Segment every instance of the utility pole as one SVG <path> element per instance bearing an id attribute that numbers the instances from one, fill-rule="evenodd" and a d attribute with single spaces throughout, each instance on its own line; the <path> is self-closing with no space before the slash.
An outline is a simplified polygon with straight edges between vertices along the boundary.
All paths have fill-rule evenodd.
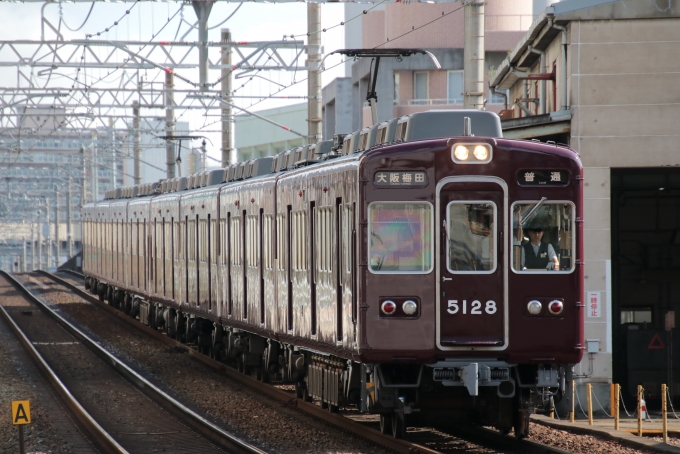
<path id="1" fill-rule="evenodd" d="M 117 175 L 117 168 L 116 161 L 117 163 L 116 150 L 115 132 L 113 127 L 114 123 L 113 118 L 109 118 L 109 127 L 111 150 L 112 162 L 111 166 L 112 168 L 111 172 L 112 176 L 112 188 L 116 190 L 117 183 L 116 185 Z"/>
<path id="2" fill-rule="evenodd" d="M 132 105 L 133 111 L 133 138 L 134 184 L 137 185 L 141 184 L 141 138 L 140 125 L 141 121 L 140 116 L 140 110 L 139 101 L 133 101 Z"/>
<path id="3" fill-rule="evenodd" d="M 23 248 L 22 252 L 21 272 L 26 272 L 26 265 L 27 255 L 26 246 L 26 242 L 24 237 L 22 237 L 22 248 Z"/>
<path id="4" fill-rule="evenodd" d="M 73 255 L 73 249 L 72 226 L 72 203 L 71 199 L 73 178 L 69 178 L 68 186 L 67 201 L 67 248 L 68 258 L 71 258 Z"/>
<path id="5" fill-rule="evenodd" d="M 38 257 L 38 265 L 37 269 L 42 269 L 42 211 L 40 201 L 38 207 L 38 212 L 37 235 Z"/>
<path id="6" fill-rule="evenodd" d="M 48 271 L 50 266 L 52 255 L 51 230 L 50 221 L 50 212 L 49 199 L 46 198 L 45 202 L 46 218 L 47 229 L 46 246 L 46 258 L 45 267 Z"/>
<path id="7" fill-rule="evenodd" d="M 55 228 L 54 232 L 55 244 L 55 268 L 58 268 L 59 264 L 60 256 L 60 235 L 59 230 L 60 226 L 59 207 L 59 198 L 60 194 L 57 189 L 55 192 Z"/>
<path id="8" fill-rule="evenodd" d="M 214 1 L 203 1 L 193 0 L 192 4 L 198 19 L 198 29 L 199 65 L 199 88 L 201 92 L 208 91 L 207 81 L 208 77 L 208 20 Z"/>
<path id="9" fill-rule="evenodd" d="M 464 109 L 472 109 L 483 110 L 484 106 L 484 61 L 485 57 L 484 24 L 484 0 L 466 0 L 464 11 L 465 36 L 464 47 Z"/>
<path id="10" fill-rule="evenodd" d="M 169 179 L 175 178 L 176 174 L 175 165 L 175 143 L 171 138 L 174 134 L 175 127 L 174 114 L 172 107 L 174 104 L 174 95 L 173 91 L 174 87 L 174 77 L 173 73 L 168 71 L 165 75 L 166 105 L 166 177 Z"/>
<path id="11" fill-rule="evenodd" d="M 31 270 L 35 270 L 36 266 L 35 258 L 36 258 L 35 250 L 36 246 L 35 241 L 35 233 L 34 224 L 35 223 L 31 222 Z"/>
<path id="12" fill-rule="evenodd" d="M 321 55 L 321 5 L 317 3 L 307 3 L 308 27 L 308 59 L 307 64 L 310 69 L 308 73 L 308 143 L 311 144 L 318 142 L 321 138 L 322 125 L 321 102 L 321 73 L 320 69 Z"/>
<path id="13" fill-rule="evenodd" d="M 81 206 L 87 204 L 86 195 L 86 184 L 87 180 L 86 176 L 87 174 L 86 169 L 85 146 L 81 144 L 82 164 L 82 175 L 81 198 Z"/>
<path id="14" fill-rule="evenodd" d="M 222 49 L 223 58 L 221 64 L 227 66 L 222 69 L 221 93 L 223 100 L 227 103 L 222 103 L 222 147 L 221 166 L 226 167 L 231 163 L 231 156 L 234 146 L 233 113 L 231 105 L 232 101 L 232 88 L 233 78 L 231 41 L 232 39 L 230 29 L 226 28 L 221 30 L 221 41 L 226 44 Z"/>
<path id="15" fill-rule="evenodd" d="M 98 159 L 97 152 L 97 135 L 96 131 L 91 131 L 92 147 L 92 159 L 91 163 L 92 175 L 91 174 L 92 182 L 91 186 L 92 190 L 92 200 L 97 203 L 98 199 L 98 174 L 97 163 Z"/>

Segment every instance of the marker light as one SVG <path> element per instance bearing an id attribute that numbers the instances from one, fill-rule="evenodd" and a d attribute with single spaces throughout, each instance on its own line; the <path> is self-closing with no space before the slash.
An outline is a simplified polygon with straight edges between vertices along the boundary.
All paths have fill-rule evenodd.
<path id="1" fill-rule="evenodd" d="M 454 156 L 457 160 L 464 161 L 468 160 L 469 156 L 469 150 L 466 146 L 460 145 L 456 145 L 454 149 Z"/>
<path id="2" fill-rule="evenodd" d="M 548 308 L 551 314 L 558 315 L 562 313 L 564 307 L 562 302 L 558 300 L 554 300 L 549 303 Z"/>
<path id="3" fill-rule="evenodd" d="M 397 306 L 396 305 L 393 301 L 389 300 L 385 301 L 381 304 L 381 310 L 384 314 L 389 315 L 393 314 L 396 310 Z"/>
<path id="4" fill-rule="evenodd" d="M 410 300 L 408 300 L 403 303 L 402 308 L 403 312 L 408 315 L 413 315 L 417 310 L 417 305 L 414 301 Z"/>
<path id="5" fill-rule="evenodd" d="M 482 145 L 476 145 L 474 148 L 473 153 L 476 159 L 480 161 L 486 161 L 489 157 L 489 149 L 486 147 Z"/>
<path id="6" fill-rule="evenodd" d="M 528 312 L 533 315 L 539 315 L 542 309 L 542 304 L 538 301 L 537 300 L 533 300 L 528 303 L 527 308 Z"/>

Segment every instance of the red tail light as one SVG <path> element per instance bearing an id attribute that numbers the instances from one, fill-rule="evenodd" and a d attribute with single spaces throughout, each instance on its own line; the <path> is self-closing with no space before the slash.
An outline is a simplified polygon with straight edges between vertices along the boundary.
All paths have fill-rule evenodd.
<path id="1" fill-rule="evenodd" d="M 396 305 L 393 301 L 389 300 L 385 301 L 381 304 L 381 310 L 384 314 L 389 315 L 393 314 L 396 310 L 397 306 Z"/>
<path id="2" fill-rule="evenodd" d="M 562 302 L 557 300 L 554 300 L 549 303 L 548 307 L 551 314 L 557 315 L 562 313 L 564 307 Z"/>

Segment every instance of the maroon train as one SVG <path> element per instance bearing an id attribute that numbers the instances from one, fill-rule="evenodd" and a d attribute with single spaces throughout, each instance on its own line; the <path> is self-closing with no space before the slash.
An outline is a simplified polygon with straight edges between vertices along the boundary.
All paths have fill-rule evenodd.
<path id="1" fill-rule="evenodd" d="M 344 137 L 343 143 L 323 142 L 198 175 L 111 191 L 105 200 L 83 207 L 84 272 L 87 286 L 112 305 L 144 322 L 262 379 L 295 382 L 298 398 L 317 398 L 332 411 L 349 404 L 380 416 L 382 430 L 402 437 L 405 424 L 480 423 L 523 437 L 528 433 L 528 414 L 571 398 L 572 369 L 583 355 L 582 168 L 578 155 L 569 148 L 537 142 L 504 139 L 496 114 L 473 111 L 428 111 L 392 120 Z"/>

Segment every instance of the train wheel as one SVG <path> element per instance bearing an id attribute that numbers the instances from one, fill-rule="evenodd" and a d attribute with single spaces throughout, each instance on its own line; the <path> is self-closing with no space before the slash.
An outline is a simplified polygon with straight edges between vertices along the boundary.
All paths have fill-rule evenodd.
<path id="1" fill-rule="evenodd" d="M 397 413 L 392 414 L 392 433 L 393 437 L 399 439 L 403 439 L 405 435 L 405 424 L 404 417 Z"/>
<path id="2" fill-rule="evenodd" d="M 321 408 L 324 409 L 328 409 L 329 404 L 326 402 L 322 400 L 321 403 Z"/>
<path id="3" fill-rule="evenodd" d="M 328 410 L 332 413 L 338 413 L 339 411 L 339 407 L 338 405 L 334 405 L 329 403 L 328 406 Z"/>
<path id="4" fill-rule="evenodd" d="M 393 414 L 391 413 L 388 413 L 384 414 L 380 414 L 380 429 L 381 433 L 388 435 L 390 435 L 392 430 L 392 424 Z"/>

